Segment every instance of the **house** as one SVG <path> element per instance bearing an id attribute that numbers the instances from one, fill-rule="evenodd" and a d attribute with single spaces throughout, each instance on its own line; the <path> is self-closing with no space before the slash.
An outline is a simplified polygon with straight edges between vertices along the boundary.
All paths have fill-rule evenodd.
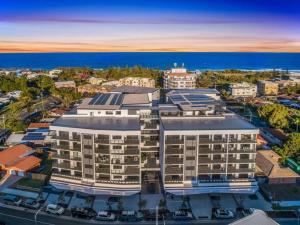
<path id="1" fill-rule="evenodd" d="M 54 110 L 53 108 L 50 112 L 50 116 L 55 117 L 59 117 L 63 115 L 66 111 L 67 110 L 56 108 Z"/>
<path id="2" fill-rule="evenodd" d="M 31 131 L 42 128 L 49 128 L 50 124 L 51 123 L 30 123 L 27 129 L 27 130 L 31 130 Z"/>
<path id="3" fill-rule="evenodd" d="M 88 81 L 89 81 L 90 84 L 95 85 L 101 85 L 105 80 L 106 82 L 106 80 L 102 78 L 90 77 Z"/>
<path id="4" fill-rule="evenodd" d="M 268 183 L 271 184 L 293 184 L 297 182 L 297 181 L 300 177 L 298 174 L 288 167 L 283 167 L 280 162 L 281 158 L 279 155 L 272 150 L 258 150 L 257 153 L 256 160 L 256 164 L 261 171 L 268 177 Z"/>
<path id="5" fill-rule="evenodd" d="M 76 89 L 76 85 L 74 81 L 57 81 L 59 82 L 55 82 L 55 87 L 59 89 L 64 88 Z"/>
<path id="6" fill-rule="evenodd" d="M 84 85 L 78 86 L 77 92 L 78 91 L 80 93 L 100 93 L 98 92 L 104 93 L 109 91 L 111 89 L 108 87 L 100 86 L 98 85 L 86 84 Z"/>
<path id="7" fill-rule="evenodd" d="M 12 175 L 25 176 L 27 172 L 31 170 L 40 166 L 41 159 L 38 158 L 32 155 L 35 152 L 32 148 L 27 146 L 23 144 L 22 144 L 11 147 L 10 147 L 0 152 L 0 170 L 4 170 L 8 174 Z"/>

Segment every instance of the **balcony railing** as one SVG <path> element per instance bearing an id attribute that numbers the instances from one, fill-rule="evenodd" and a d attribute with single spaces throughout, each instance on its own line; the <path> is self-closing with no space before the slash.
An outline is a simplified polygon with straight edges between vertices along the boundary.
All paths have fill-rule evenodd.
<path id="1" fill-rule="evenodd" d="M 168 164 L 183 164 L 183 158 L 168 157 L 165 159 L 165 163 Z"/>
<path id="2" fill-rule="evenodd" d="M 51 157 L 54 159 L 70 159 L 70 155 L 68 154 L 55 154 Z"/>
<path id="3" fill-rule="evenodd" d="M 125 139 L 124 142 L 124 144 L 128 144 L 126 145 L 131 144 L 137 145 L 141 142 L 140 141 L 139 139 Z"/>
<path id="4" fill-rule="evenodd" d="M 61 168 L 70 169 L 70 163 L 60 163 L 54 162 L 53 165 L 53 167 Z"/>
<path id="5" fill-rule="evenodd" d="M 65 174 L 61 172 L 60 173 L 54 172 L 52 174 L 53 177 L 58 177 L 72 179 L 81 180 L 82 177 L 81 176 L 77 176 L 69 174 Z"/>
<path id="6" fill-rule="evenodd" d="M 229 167 L 227 170 L 228 173 L 253 173 L 254 171 L 254 167 L 253 169 L 249 168 L 240 168 L 238 169 L 233 167 Z"/>
<path id="7" fill-rule="evenodd" d="M 167 148 L 166 149 L 165 153 L 168 154 L 183 154 L 183 149 L 179 148 L 181 149 L 177 149 Z"/>
<path id="8" fill-rule="evenodd" d="M 70 140 L 70 137 L 67 135 L 54 135 L 53 134 L 52 139 L 65 140 Z"/>
<path id="9" fill-rule="evenodd" d="M 173 167 L 167 166 L 165 169 L 165 174 L 176 174 L 174 175 L 178 174 L 182 174 L 183 172 L 183 168 L 181 167 Z"/>
<path id="10" fill-rule="evenodd" d="M 168 139 L 168 137 L 165 141 L 166 144 L 184 144 L 184 139 Z"/>
<path id="11" fill-rule="evenodd" d="M 157 146 L 158 142 L 159 141 L 145 141 L 144 144 L 144 146 Z"/>
<path id="12" fill-rule="evenodd" d="M 110 142 L 110 140 L 108 139 L 95 138 L 94 141 L 96 143 L 105 144 L 109 144 Z"/>
<path id="13" fill-rule="evenodd" d="M 96 169 L 96 173 L 100 173 L 109 174 L 110 172 L 110 168 L 109 167 L 105 168 L 100 168 L 102 167 L 98 168 L 100 167 L 96 167 L 95 171 Z"/>
<path id="14" fill-rule="evenodd" d="M 109 152 L 110 154 L 109 149 L 99 148 L 95 148 L 95 153 L 105 154 L 109 154 Z"/>

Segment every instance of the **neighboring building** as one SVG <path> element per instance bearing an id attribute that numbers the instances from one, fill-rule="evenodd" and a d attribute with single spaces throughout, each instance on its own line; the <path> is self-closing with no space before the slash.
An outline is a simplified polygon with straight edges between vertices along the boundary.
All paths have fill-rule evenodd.
<path id="1" fill-rule="evenodd" d="M 102 85 L 102 86 L 115 87 L 119 86 L 119 81 L 114 80 L 112 81 L 103 82 Z"/>
<path id="2" fill-rule="evenodd" d="M 172 68 L 172 69 L 165 72 L 164 75 L 164 88 L 167 89 L 192 89 L 196 88 L 196 80 L 198 75 L 194 73 L 188 73 L 186 69 L 184 68 Z"/>
<path id="3" fill-rule="evenodd" d="M 76 85 L 74 81 L 57 81 L 59 82 L 55 82 L 55 87 L 59 89 L 63 88 L 67 88 L 76 89 Z"/>
<path id="4" fill-rule="evenodd" d="M 49 134 L 49 129 L 50 123 L 30 123 L 27 129 L 27 131 L 23 138 L 22 137 L 21 143 L 25 143 L 39 147 L 46 146 L 51 144 L 51 140 Z"/>
<path id="5" fill-rule="evenodd" d="M 168 104 L 155 104 L 155 100 L 150 101 L 148 92 L 128 93 L 126 89 L 118 92 L 97 94 L 94 98 L 85 99 L 75 110 L 66 114 L 54 121 L 50 128 L 53 133 L 53 146 L 54 156 L 53 171 L 50 183 L 58 188 L 75 190 L 92 194 L 129 195 L 137 193 L 149 185 L 149 177 L 153 178 L 152 182 L 159 184 L 159 177 L 161 177 L 164 189 L 168 192 L 181 195 L 204 193 L 254 193 L 257 189 L 257 185 L 254 179 L 256 140 L 258 129 L 240 117 L 226 110 L 224 104 L 220 101 L 218 92 L 212 89 L 174 90 L 167 94 Z"/>
<path id="6" fill-rule="evenodd" d="M 21 176 L 25 176 L 27 172 L 31 170 L 40 166 L 41 159 L 31 155 L 35 152 L 32 148 L 22 144 L 21 144 L 6 149 L 0 152 L 0 170 L 4 170 L 8 174 Z"/>
<path id="7" fill-rule="evenodd" d="M 255 209 L 253 213 L 236 221 L 229 224 L 230 225 L 279 225 L 279 223 L 278 223 L 268 216 L 265 212 L 261 210 Z"/>
<path id="8" fill-rule="evenodd" d="M 50 76 L 56 76 L 61 74 L 62 72 L 62 70 L 56 69 L 52 69 L 54 70 L 50 70 L 49 73 Z"/>
<path id="9" fill-rule="evenodd" d="M 234 97 L 255 97 L 257 93 L 257 86 L 254 84 L 247 83 L 245 82 L 241 82 L 243 83 L 239 83 L 231 84 L 229 87 L 230 94 Z"/>
<path id="10" fill-rule="evenodd" d="M 99 93 L 99 92 L 103 93 L 108 92 L 110 88 L 105 87 L 97 85 L 88 84 L 84 84 L 86 85 L 78 86 L 77 91 L 80 93 Z"/>
<path id="11" fill-rule="evenodd" d="M 257 86 L 257 90 L 260 95 L 278 95 L 278 90 L 279 88 L 278 83 L 270 81 L 262 80 L 260 81 L 258 81 Z"/>
<path id="12" fill-rule="evenodd" d="M 11 133 L 5 142 L 5 145 L 10 147 L 13 146 L 23 143 L 22 140 L 25 135 L 26 134 L 18 134 L 12 133 L 12 135 Z"/>
<path id="13" fill-rule="evenodd" d="M 51 117 L 59 117 L 63 115 L 66 111 L 67 110 L 56 108 L 54 109 L 52 109 L 49 114 Z"/>
<path id="14" fill-rule="evenodd" d="M 154 88 L 155 86 L 155 80 L 150 78 L 136 77 L 127 77 L 119 80 L 119 85 L 121 86 L 125 85 L 126 86 L 132 86 L 147 87 Z"/>
<path id="15" fill-rule="evenodd" d="M 105 80 L 106 82 L 106 80 L 102 78 L 90 77 L 88 81 L 89 81 L 90 84 L 95 85 L 101 85 Z"/>
<path id="16" fill-rule="evenodd" d="M 298 174 L 288 167 L 283 167 L 280 163 L 281 158 L 278 154 L 271 150 L 259 150 L 258 152 L 257 150 L 256 164 L 268 178 L 268 183 L 271 184 L 295 184 L 300 177 Z"/>
<path id="17" fill-rule="evenodd" d="M 149 99 L 149 101 L 153 102 L 154 101 L 159 101 L 160 97 L 160 90 L 157 88 L 144 87 L 132 86 L 121 86 L 112 90 L 112 92 L 117 92 L 125 94 L 147 94 Z"/>
<path id="18" fill-rule="evenodd" d="M 45 128 L 48 129 L 50 125 L 50 123 L 40 123 L 42 122 L 37 123 L 31 122 L 33 123 L 30 123 L 27 129 L 29 131 L 33 131 L 39 129 Z"/>

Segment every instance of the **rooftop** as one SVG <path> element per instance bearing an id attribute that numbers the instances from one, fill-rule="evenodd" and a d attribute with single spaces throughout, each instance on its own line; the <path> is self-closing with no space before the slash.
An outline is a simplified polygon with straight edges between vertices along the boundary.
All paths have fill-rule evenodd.
<path id="1" fill-rule="evenodd" d="M 49 128 L 50 124 L 51 123 L 30 123 L 28 127 L 29 129 L 44 128 Z"/>
<path id="2" fill-rule="evenodd" d="M 105 117 L 61 117 L 54 121 L 51 126 L 58 127 L 67 127 L 84 129 L 99 130 L 118 130 L 122 131 L 123 130 L 140 130 L 139 118 L 132 118 Z"/>
<path id="3" fill-rule="evenodd" d="M 10 147 L 0 152 L 0 164 L 4 165 L 5 166 L 10 166 L 14 164 L 19 160 L 32 152 L 32 148 L 27 146 L 23 144 L 21 144 L 11 147 Z"/>
<path id="4" fill-rule="evenodd" d="M 255 224 L 260 225 L 279 225 L 279 224 L 269 217 L 268 217 L 266 213 L 261 210 L 258 210 L 256 208 L 252 214 L 247 216 L 232 223 L 229 224 L 232 225 L 251 225 Z"/>
<path id="5" fill-rule="evenodd" d="M 42 161 L 41 159 L 34 156 L 30 156 L 23 158 L 13 165 L 12 167 L 15 169 L 23 171 L 27 171 L 32 169 L 38 166 L 39 166 L 40 162 Z"/>
<path id="6" fill-rule="evenodd" d="M 152 93 L 160 89 L 147 87 L 131 86 L 121 86 L 119 87 L 118 87 L 112 90 L 112 92 L 119 92 L 125 94 L 141 94 Z"/>
<path id="7" fill-rule="evenodd" d="M 281 158 L 278 154 L 271 150 L 259 150 L 258 152 L 257 150 L 257 155 L 256 162 L 258 167 L 270 178 L 290 177 L 300 177 L 298 174 L 291 169 L 287 167 L 283 167 L 279 162 Z"/>
<path id="8" fill-rule="evenodd" d="M 179 117 L 179 119 L 172 117 L 165 117 L 161 119 L 163 126 L 165 130 L 257 130 L 257 128 L 253 125 L 240 117 L 236 115 L 230 114 L 230 115 L 211 116 L 211 117 L 207 116 L 199 117 Z"/>

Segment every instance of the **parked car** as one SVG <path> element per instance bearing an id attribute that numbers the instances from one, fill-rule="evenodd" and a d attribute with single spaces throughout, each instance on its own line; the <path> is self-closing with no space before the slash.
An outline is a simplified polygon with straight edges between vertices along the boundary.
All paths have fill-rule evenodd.
<path id="1" fill-rule="evenodd" d="M 73 217 L 77 217 L 87 219 L 91 219 L 97 216 L 97 213 L 91 208 L 86 207 L 82 208 L 78 207 L 75 207 L 71 209 L 71 213 Z"/>
<path id="2" fill-rule="evenodd" d="M 62 215 L 64 213 L 65 209 L 62 207 L 58 205 L 52 204 L 48 204 L 46 210 L 47 213 L 58 215 Z"/>
<path id="3" fill-rule="evenodd" d="M 96 217 L 96 220 L 103 221 L 114 221 L 116 219 L 116 215 L 115 214 L 108 211 L 99 211 Z"/>
<path id="4" fill-rule="evenodd" d="M 177 210 L 179 211 L 175 211 L 173 214 L 173 219 L 176 220 L 192 220 L 193 218 L 193 217 L 192 213 L 185 210 Z"/>
<path id="5" fill-rule="evenodd" d="M 214 211 L 214 216 L 218 219 L 227 219 L 234 218 L 234 212 L 230 211 L 232 210 L 224 209 L 216 209 L 215 213 Z"/>
<path id="6" fill-rule="evenodd" d="M 255 209 L 254 208 L 250 208 L 248 209 L 244 209 L 241 211 L 243 216 L 247 216 L 253 213 Z"/>
<path id="7" fill-rule="evenodd" d="M 40 207 L 40 203 L 34 199 L 31 199 L 29 198 L 25 200 L 22 205 L 23 206 L 30 209 L 38 209 Z"/>
<path id="8" fill-rule="evenodd" d="M 143 216 L 141 216 L 143 215 L 134 211 L 122 211 L 121 215 L 120 216 L 120 220 L 123 221 L 134 222 L 141 221 Z"/>
<path id="9" fill-rule="evenodd" d="M 20 197 L 13 195 L 6 195 L 3 199 L 5 204 L 9 205 L 13 205 L 18 206 L 22 203 L 22 199 Z"/>

